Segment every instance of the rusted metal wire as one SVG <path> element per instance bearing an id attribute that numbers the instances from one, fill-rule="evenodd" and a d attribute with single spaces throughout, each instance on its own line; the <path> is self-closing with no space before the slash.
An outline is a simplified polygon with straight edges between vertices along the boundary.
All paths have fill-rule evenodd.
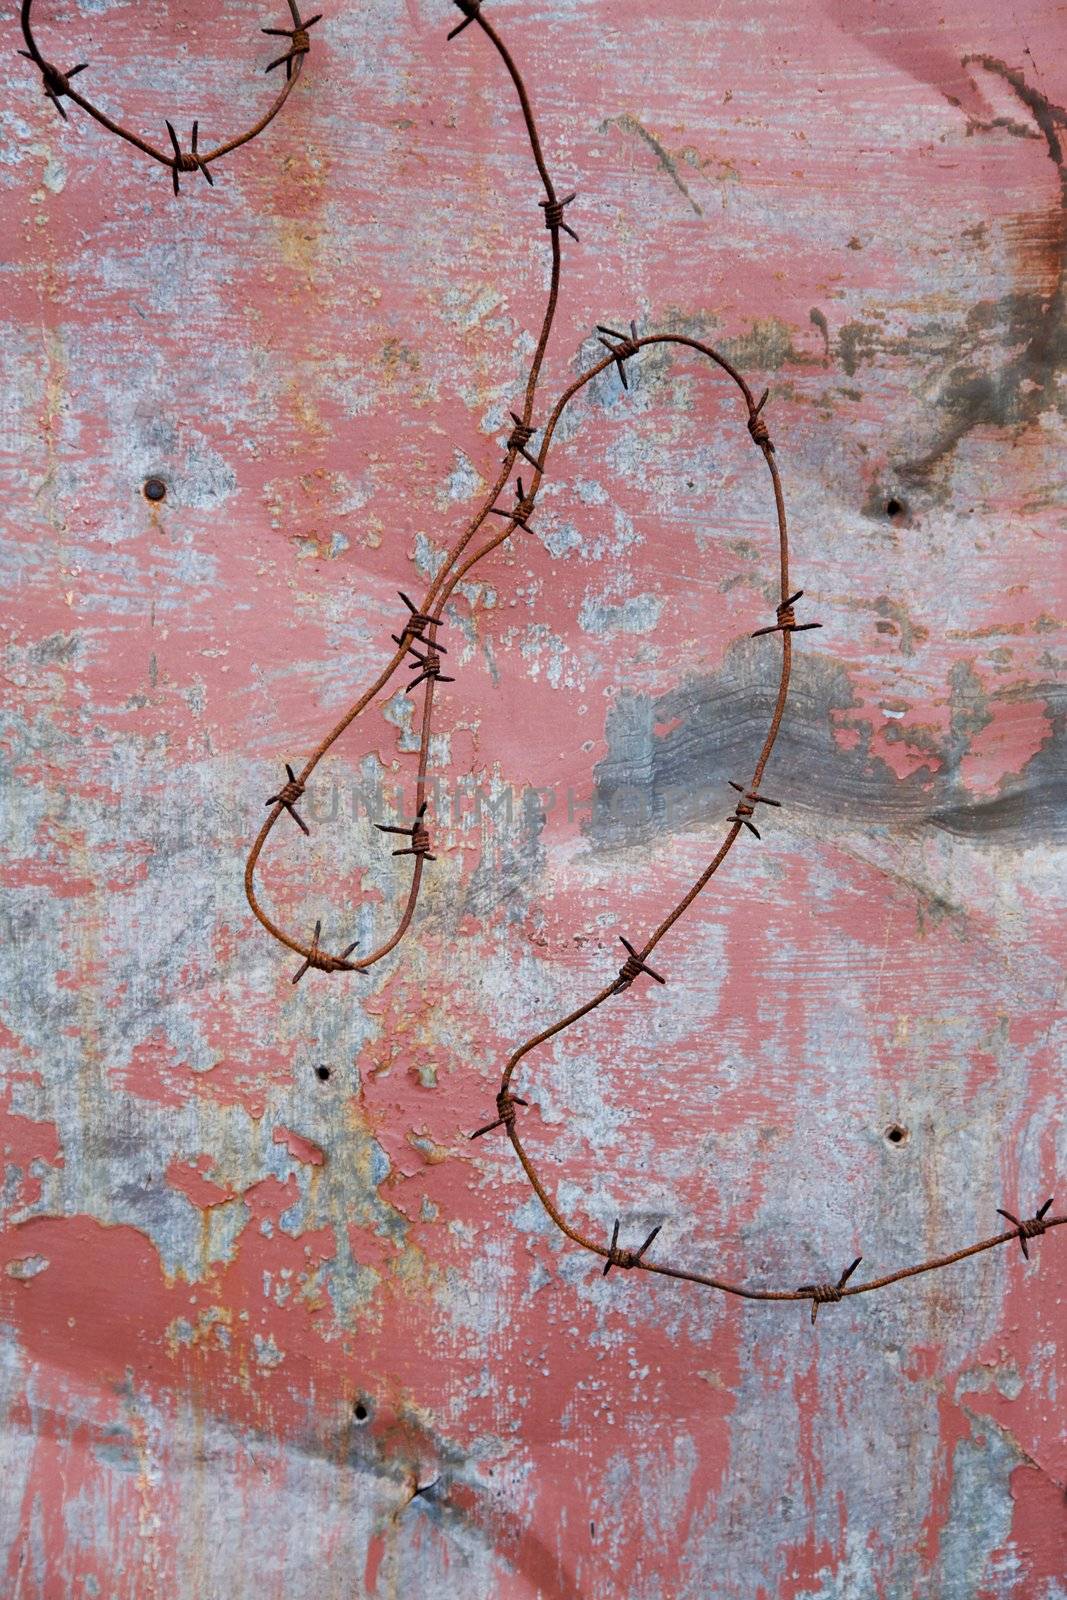
<path id="1" fill-rule="evenodd" d="M 33 0 L 21 0 L 20 24 L 26 47 L 18 53 L 32 62 L 41 74 L 43 91 L 65 120 L 69 120 L 61 99 L 69 99 L 103 127 L 171 171 L 174 195 L 180 195 L 180 174 L 199 172 L 211 186 L 214 182 L 209 165 L 260 135 L 279 113 L 298 80 L 311 44 L 309 31 L 321 18 L 321 14 L 302 19 L 296 0 L 286 0 L 292 21 L 292 28 L 264 27 L 263 34 L 287 38 L 290 48 L 263 69 L 268 73 L 282 65 L 286 67 L 285 83 L 263 116 L 248 130 L 202 152 L 198 150 L 198 123 L 193 121 L 189 149 L 183 150 L 171 121 L 165 121 L 171 147 L 169 152 L 111 118 L 70 83 L 72 78 L 90 65 L 84 61 L 64 73 L 44 56 L 36 40 L 31 19 Z"/>
<path id="2" fill-rule="evenodd" d="M 300 982 L 309 969 L 313 968 L 327 973 L 354 970 L 346 958 L 356 949 L 359 941 L 353 941 L 337 956 L 328 954 L 320 949 L 321 920 L 316 920 L 311 942 L 303 962 L 291 979 L 294 985 Z"/>
<path id="3" fill-rule="evenodd" d="M 1036 1212 L 1033 1218 L 1020 1220 L 1007 1211 L 997 1207 L 997 1213 L 1013 1224 L 1025 1259 L 1030 1260 L 1027 1240 L 1038 1237 L 1046 1231 L 1049 1226 L 1053 1225 L 1053 1219 L 1046 1220 L 1046 1214 L 1054 1203 L 1051 1196 Z"/>
<path id="4" fill-rule="evenodd" d="M 305 786 L 297 780 L 292 767 L 289 763 L 284 763 L 288 781 L 276 794 L 269 797 L 265 803 L 269 805 L 277 804 L 283 807 L 294 819 L 305 835 L 310 835 L 310 829 L 295 808 L 295 804 L 303 796 Z"/>
<path id="5" fill-rule="evenodd" d="M 412 843 L 407 847 L 393 850 L 393 856 L 407 855 L 420 856 L 429 861 L 433 861 L 437 858 L 430 853 L 431 848 L 429 832 L 424 820 L 429 803 L 424 801 L 418 810 L 414 824 L 409 827 L 378 823 L 374 826 L 381 832 L 408 837 Z"/>
<path id="6" fill-rule="evenodd" d="M 666 985 L 667 979 L 656 971 L 643 960 L 633 945 L 625 937 L 620 935 L 620 940 L 628 953 L 613 986 L 613 993 L 620 993 L 629 988 L 638 976 L 646 975 L 661 985 Z"/>
<path id="7" fill-rule="evenodd" d="M 568 404 L 597 376 L 614 365 L 624 389 L 630 387 L 627 366 L 645 346 L 670 345 L 694 353 L 726 376 L 740 395 L 746 429 L 761 454 L 769 476 L 777 520 L 779 600 L 774 623 L 754 630 L 753 637 L 779 635 L 781 652 L 778 685 L 770 722 L 747 784 L 730 780 L 738 798 L 724 837 L 703 872 L 640 947 L 619 936 L 628 955 L 615 976 L 585 1002 L 525 1042 L 507 1060 L 496 1097 L 496 1117 L 470 1135 L 473 1140 L 502 1128 L 548 1217 L 568 1239 L 605 1262 L 604 1275 L 616 1267 L 687 1281 L 753 1301 L 810 1301 L 813 1325 L 820 1307 L 944 1267 L 1017 1238 L 1028 1259 L 1028 1241 L 1067 1222 L 1067 1216 L 1050 1216 L 1051 1200 L 1027 1220 L 1002 1211 L 1012 1230 L 860 1284 L 850 1282 L 863 1257 L 857 1256 L 836 1280 L 777 1290 L 751 1287 L 647 1257 L 663 1225 L 656 1225 L 637 1250 L 619 1249 L 620 1222 L 616 1219 L 610 1245 L 604 1245 L 567 1219 L 550 1193 L 518 1131 L 518 1108 L 529 1109 L 529 1102 L 512 1091 L 516 1069 L 531 1054 L 646 977 L 663 986 L 668 980 L 651 966 L 649 958 L 717 873 L 744 830 L 761 838 L 753 819 L 757 805 L 777 807 L 782 803 L 761 794 L 761 784 L 780 731 L 790 688 L 795 634 L 821 627 L 819 621 L 797 622 L 795 607 L 804 591 L 791 591 L 789 538 L 783 489 L 765 413 L 770 391 L 756 398 L 742 375 L 721 352 L 694 338 L 672 333 L 639 334 L 635 321 L 626 335 L 602 324 L 596 329 L 607 354 L 575 379 L 557 400 L 541 429 L 541 445 L 535 454 L 528 448 L 535 434 L 532 412 L 558 300 L 561 266 L 560 232 L 578 238 L 563 216 L 574 195 L 558 198 L 546 165 L 527 90 L 513 58 L 485 14 L 482 0 L 453 0 L 464 18 L 447 36 L 454 40 L 474 23 L 498 53 L 516 89 L 534 161 L 547 195 L 539 202 L 550 234 L 552 258 L 548 299 L 520 413 L 513 410 L 503 464 L 479 510 L 454 541 L 419 606 L 402 594 L 408 614 L 399 633 L 391 635 L 396 651 L 367 690 L 323 738 L 297 774 L 287 767 L 289 781 L 268 803 L 272 808 L 252 847 L 245 870 L 246 893 L 254 915 L 274 938 L 303 957 L 295 982 L 310 969 L 365 971 L 397 946 L 411 926 L 425 861 L 432 860 L 427 824 L 427 770 L 435 690 L 445 679 L 440 670 L 445 647 L 436 642 L 445 608 L 467 574 L 521 528 L 527 532 L 555 433 Z M 399 924 L 385 943 L 356 961 L 348 960 L 355 945 L 332 957 L 319 948 L 320 923 L 309 944 L 277 925 L 256 896 L 255 872 L 264 846 L 283 810 L 290 812 L 325 753 L 383 690 L 410 654 L 419 670 L 408 691 L 425 688 L 412 826 L 376 823 L 382 833 L 406 835 L 411 844 L 393 853 L 413 857 L 413 872 Z M 529 490 L 519 478 L 512 507 L 496 505 L 520 454 L 533 469 Z M 478 545 L 477 535 L 491 514 L 505 520 L 504 528 Z"/>
<path id="8" fill-rule="evenodd" d="M 400 595 L 408 613 L 400 632 L 391 636 L 396 649 L 375 680 L 321 740 L 292 781 L 304 787 L 329 749 L 387 686 L 405 660 L 419 669 L 407 689 L 423 688 L 424 697 L 414 801 L 414 813 L 424 816 L 427 803 L 427 777 L 435 693 L 439 684 L 452 681 L 442 673 L 440 657 L 448 652 L 438 641 L 443 609 L 466 570 L 506 540 L 517 526 L 529 527 L 543 457 L 531 455 L 526 448 L 534 435 L 533 408 L 558 301 L 561 266 L 560 232 L 565 226 L 556 208 L 571 203 L 573 195 L 561 202 L 547 167 L 526 86 L 508 49 L 475 0 L 456 5 L 466 19 L 451 32 L 453 39 L 474 21 L 499 56 L 514 85 L 535 166 L 545 191 L 545 217 L 551 252 L 550 289 L 520 411 L 511 412 L 512 427 L 501 468 L 480 509 L 455 540 L 419 607 L 404 594 Z M 280 799 L 274 803 L 250 851 L 245 871 L 245 892 L 254 915 L 276 940 L 306 959 L 311 948 L 306 939 L 281 927 L 264 909 L 257 894 L 256 873 L 264 847 L 286 805 Z M 417 904 L 427 852 L 412 852 L 412 877 L 397 926 L 382 944 L 351 965 L 354 970 L 366 970 L 397 947 L 408 931 Z M 520 452 L 535 470 L 535 488 L 528 494 L 519 480 L 515 507 L 504 509 L 494 505 L 505 489 Z M 492 512 L 505 518 L 503 531 L 464 560 L 465 553 Z M 425 655 L 412 649 L 412 640 L 422 645 Z"/>
<path id="9" fill-rule="evenodd" d="M 625 335 L 603 325 L 597 325 L 597 331 L 600 336 L 599 342 L 609 351 L 616 364 L 623 389 L 629 390 L 629 382 L 625 365 L 626 360 L 637 353 L 639 345 L 636 322 L 630 321 L 630 335 Z"/>
<path id="10" fill-rule="evenodd" d="M 728 785 L 743 797 L 737 803 L 734 811 L 727 820 L 740 823 L 758 839 L 762 837 L 758 829 L 751 819 L 754 815 L 756 805 L 763 804 L 776 808 L 781 807 L 781 802 L 758 794 L 752 789 L 746 790 L 744 786 L 730 779 Z"/>
<path id="11" fill-rule="evenodd" d="M 810 1296 L 812 1301 L 811 1312 L 811 1324 L 815 1325 L 820 1304 L 840 1302 L 843 1297 L 844 1287 L 862 1260 L 862 1255 L 855 1258 L 841 1274 L 834 1284 L 827 1283 L 803 1285 L 796 1291 L 799 1295 Z"/>
<path id="12" fill-rule="evenodd" d="M 607 1253 L 608 1257 L 602 1275 L 606 1278 L 613 1266 L 627 1270 L 640 1266 L 642 1258 L 661 1230 L 662 1225 L 657 1225 L 651 1230 L 638 1250 L 634 1251 L 621 1250 L 616 1247 L 620 1230 L 620 1221 L 617 1217 L 614 1223 L 611 1244 Z"/>

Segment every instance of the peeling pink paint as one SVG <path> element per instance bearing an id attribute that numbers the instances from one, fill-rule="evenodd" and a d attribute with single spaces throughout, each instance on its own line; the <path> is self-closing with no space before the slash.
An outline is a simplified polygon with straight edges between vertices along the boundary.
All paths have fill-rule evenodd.
<path id="1" fill-rule="evenodd" d="M 544 299 L 546 245 L 528 154 L 500 66 L 445 1 L 327 8 L 308 71 L 273 129 L 175 205 L 166 180 L 73 115 L 65 127 L 21 68 L 7 97 L 4 353 L 5 615 L 0 1304 L 0 1593 L 22 1600 L 288 1600 L 445 1594 L 452 1600 L 1063 1600 L 1062 1241 L 997 1255 L 807 1318 L 597 1272 L 550 1229 L 505 1148 L 465 1138 L 488 1114 L 505 1052 L 612 970 L 617 932 L 651 927 L 705 862 L 765 711 L 767 681 L 748 635 L 768 610 L 771 515 L 719 391 L 682 362 L 644 362 L 629 396 L 606 386 L 582 404 L 549 472 L 536 532 L 492 559 L 453 609 L 457 680 L 440 698 L 434 871 L 409 942 L 367 978 L 305 981 L 251 923 L 239 886 L 245 850 L 285 759 L 297 759 L 376 671 L 397 613 L 491 479 Z M 851 0 L 723 7 L 485 0 L 530 77 L 551 168 L 581 195 L 544 395 L 588 363 L 598 321 L 694 329 L 769 386 L 800 578 L 825 627 L 805 640 L 773 785 L 786 803 L 664 950 L 671 985 L 600 1014 L 541 1059 L 527 1081 L 537 1154 L 591 1226 L 655 1210 L 676 1256 L 758 1281 L 804 1281 L 856 1253 L 885 1269 L 992 1231 L 995 1206 L 1040 1203 L 1062 1175 L 1062 589 L 1063 329 L 1061 180 L 1032 112 L 976 54 L 1008 62 L 1054 107 L 1067 105 L 1062 24 L 1045 7 Z M 147 129 L 169 114 L 222 131 L 262 102 L 261 5 L 40 5 L 59 59 L 90 59 L 97 91 Z M 286 918 L 367 940 L 391 922 L 404 878 L 371 826 L 410 799 L 411 712 L 398 694 L 354 728 L 307 802 L 314 835 L 272 839 L 264 883 Z M 158 506 L 139 493 L 150 473 L 169 485 Z"/>
<path id="2" fill-rule="evenodd" d="M 290 1155 L 297 1161 L 314 1166 L 323 1165 L 325 1158 L 322 1149 L 311 1141 L 289 1129 L 276 1127 L 273 1134 L 273 1142 L 284 1146 Z"/>

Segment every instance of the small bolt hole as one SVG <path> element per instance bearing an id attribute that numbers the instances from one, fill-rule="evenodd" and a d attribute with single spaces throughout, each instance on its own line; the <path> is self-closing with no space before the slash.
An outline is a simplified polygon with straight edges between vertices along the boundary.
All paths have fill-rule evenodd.
<path id="1" fill-rule="evenodd" d="M 327 1065 L 321 1064 L 315 1067 L 315 1073 L 318 1079 L 323 1082 L 329 1081 L 331 1077 L 331 1070 Z"/>
<path id="2" fill-rule="evenodd" d="M 908 1135 L 908 1130 L 900 1125 L 896 1124 L 892 1124 L 886 1129 L 885 1136 L 886 1140 L 894 1145 L 900 1145 L 907 1141 Z"/>
<path id="3" fill-rule="evenodd" d="M 146 499 L 153 502 L 158 502 L 164 499 L 167 491 L 165 482 L 161 478 L 152 476 L 146 479 L 143 486 L 143 492 Z"/>
<path id="4" fill-rule="evenodd" d="M 887 516 L 891 518 L 898 518 L 905 514 L 906 508 L 903 502 L 895 498 L 891 498 L 887 501 L 885 509 Z"/>
<path id="5" fill-rule="evenodd" d="M 353 1408 L 353 1413 L 354 1417 L 357 1422 L 363 1422 L 367 1420 L 369 1415 L 369 1410 L 364 1402 L 361 1400 L 356 1402 Z"/>

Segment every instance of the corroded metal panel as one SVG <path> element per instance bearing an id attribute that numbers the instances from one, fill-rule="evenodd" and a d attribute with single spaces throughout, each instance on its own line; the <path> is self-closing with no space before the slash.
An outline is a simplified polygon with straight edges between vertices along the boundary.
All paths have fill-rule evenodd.
<path id="1" fill-rule="evenodd" d="M 168 178 L 77 116 L 62 124 L 29 71 L 13 75 L 3 109 L 5 717 L 0 1591 L 23 1600 L 447 1595 L 458 1600 L 1064 1599 L 1063 1235 L 987 1255 L 819 1316 L 597 1268 L 551 1228 L 505 1144 L 465 1139 L 488 1116 L 507 1051 L 611 975 L 619 933 L 651 928 L 705 863 L 767 720 L 775 662 L 748 636 L 772 607 L 773 507 L 722 389 L 668 351 L 588 388 L 555 452 L 535 523 L 462 589 L 433 759 L 436 861 L 408 943 L 364 977 L 294 971 L 249 918 L 240 873 L 267 794 L 378 670 L 402 589 L 417 591 L 495 473 L 543 307 L 548 250 L 527 146 L 500 63 L 444 0 L 329 5 L 308 67 L 272 129 L 174 200 Z M 486 0 L 529 76 L 552 170 L 579 194 L 544 391 L 555 395 L 594 357 L 596 323 L 687 332 L 720 345 L 770 397 L 800 579 L 825 626 L 805 639 L 771 779 L 786 804 L 735 855 L 662 953 L 668 987 L 643 986 L 541 1055 L 526 1081 L 529 1138 L 567 1206 L 604 1234 L 662 1223 L 674 1257 L 760 1283 L 822 1279 L 856 1254 L 881 1272 L 996 1231 L 995 1206 L 1030 1210 L 1064 1170 L 1061 967 L 1056 944 L 1065 797 L 1062 654 L 1065 116 L 1063 21 L 1038 4 L 839 0 L 734 4 Z M 94 94 L 158 139 L 166 116 L 221 137 L 263 109 L 261 5 L 68 0 L 39 8 L 57 57 L 89 60 Z M 277 829 L 265 862 L 266 892 L 290 919 L 370 942 L 390 926 L 407 879 L 371 823 L 407 813 L 416 727 L 399 689 L 337 745 L 302 802 L 312 836 Z"/>

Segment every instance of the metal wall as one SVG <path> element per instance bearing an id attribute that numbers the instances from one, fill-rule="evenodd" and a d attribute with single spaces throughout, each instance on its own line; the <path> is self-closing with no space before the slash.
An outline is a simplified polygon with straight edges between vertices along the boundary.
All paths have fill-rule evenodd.
<path id="1" fill-rule="evenodd" d="M 481 569 L 450 610 L 457 681 L 440 697 L 434 866 L 408 943 L 365 977 L 307 975 L 251 921 L 240 873 L 266 797 L 385 660 L 401 588 L 416 594 L 495 473 L 543 307 L 549 245 L 514 95 L 485 39 L 442 0 L 328 0 L 305 75 L 272 129 L 174 200 L 168 174 L 44 98 L 8 17 L 2 122 L 5 603 L 2 1360 L 0 1364 L 0 1590 L 20 1600 L 276 1600 L 445 1595 L 451 1600 L 1064 1600 L 1063 1234 L 832 1307 L 753 1305 L 599 1266 L 552 1229 L 503 1139 L 465 1140 L 487 1118 L 507 1051 L 611 975 L 621 933 L 648 932 L 709 857 L 766 725 L 776 657 L 748 637 L 773 608 L 773 507 L 733 395 L 683 358 L 656 350 L 586 390 L 552 459 L 534 527 Z M 785 801 L 659 951 L 668 986 L 639 985 L 530 1064 L 526 1129 L 556 1192 L 595 1232 L 662 1219 L 671 1257 L 757 1283 L 811 1282 L 860 1254 L 872 1274 L 972 1241 L 1052 1194 L 1065 1160 L 1056 915 L 1065 783 L 1061 623 L 1064 429 L 1064 27 L 1052 7 L 976 0 L 704 0 L 485 0 L 529 78 L 552 172 L 578 198 L 543 393 L 554 396 L 596 353 L 594 324 L 687 331 L 718 344 L 763 387 L 793 518 L 797 580 L 824 629 L 798 639 L 796 683 L 767 789 Z M 222 136 L 264 107 L 268 6 L 39 0 L 41 39 L 59 61 L 90 60 L 86 88 L 156 138 L 166 118 Z M 313 838 L 279 826 L 266 853 L 265 894 L 291 923 L 370 942 L 390 927 L 410 870 L 370 825 L 410 809 L 414 713 L 398 683 L 334 751 L 305 797 Z"/>

